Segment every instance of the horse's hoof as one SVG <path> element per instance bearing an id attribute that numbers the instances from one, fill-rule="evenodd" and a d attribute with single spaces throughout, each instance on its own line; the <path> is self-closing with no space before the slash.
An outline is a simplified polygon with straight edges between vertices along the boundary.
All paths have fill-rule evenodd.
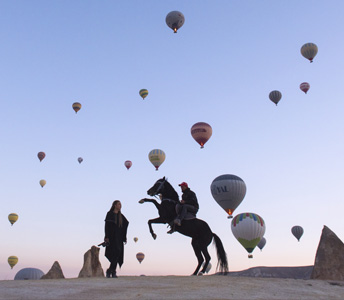
<path id="1" fill-rule="evenodd" d="M 156 234 L 152 234 L 153 239 L 155 240 L 157 237 L 157 235 Z"/>
<path id="2" fill-rule="evenodd" d="M 203 276 L 205 274 L 203 272 L 199 272 L 198 275 L 199 276 Z"/>
<path id="3" fill-rule="evenodd" d="M 140 200 L 139 201 L 140 204 L 144 203 L 144 199 L 142 199 Z"/>

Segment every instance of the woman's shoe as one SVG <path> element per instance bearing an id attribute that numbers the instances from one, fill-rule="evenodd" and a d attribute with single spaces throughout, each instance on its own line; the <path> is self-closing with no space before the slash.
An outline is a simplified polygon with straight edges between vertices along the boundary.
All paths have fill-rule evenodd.
<path id="1" fill-rule="evenodd" d="M 111 269 L 107 269 L 106 274 L 106 278 L 110 278 L 111 277 L 111 273 L 113 273 L 109 270 Z"/>
<path id="2" fill-rule="evenodd" d="M 113 271 L 111 272 L 112 278 L 118 278 L 117 274 L 116 276 L 116 271 Z"/>

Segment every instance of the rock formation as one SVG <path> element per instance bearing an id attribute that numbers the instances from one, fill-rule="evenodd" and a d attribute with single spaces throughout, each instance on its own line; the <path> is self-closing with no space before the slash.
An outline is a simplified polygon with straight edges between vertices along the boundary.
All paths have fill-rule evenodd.
<path id="1" fill-rule="evenodd" d="M 51 268 L 48 272 L 48 273 L 42 276 L 41 279 L 63 279 L 65 278 L 59 263 L 58 261 L 55 261 Z"/>
<path id="2" fill-rule="evenodd" d="M 324 226 L 321 237 L 316 254 L 314 267 L 311 275 L 311 279 L 334 280 L 344 280 L 344 245 L 342 241 L 326 226 Z"/>
<path id="3" fill-rule="evenodd" d="M 104 273 L 101 264 L 99 260 L 99 254 L 100 248 L 96 247 L 97 246 L 92 246 L 90 250 L 87 251 L 84 255 L 84 264 L 80 272 L 78 277 L 80 278 L 87 277 L 104 277 Z"/>

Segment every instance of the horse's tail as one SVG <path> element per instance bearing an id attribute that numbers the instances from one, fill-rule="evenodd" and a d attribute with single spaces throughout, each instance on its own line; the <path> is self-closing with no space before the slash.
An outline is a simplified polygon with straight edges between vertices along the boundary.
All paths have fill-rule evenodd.
<path id="1" fill-rule="evenodd" d="M 214 233 L 213 232 L 213 236 L 217 252 L 217 256 L 218 260 L 217 269 L 219 269 L 219 271 L 225 275 L 227 274 L 228 270 L 228 266 L 227 255 L 224 249 L 222 242 L 218 236 Z"/>

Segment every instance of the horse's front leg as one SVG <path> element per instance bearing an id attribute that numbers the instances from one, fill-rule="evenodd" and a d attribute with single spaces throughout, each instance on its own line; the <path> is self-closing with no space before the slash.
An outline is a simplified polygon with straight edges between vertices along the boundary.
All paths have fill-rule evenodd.
<path id="1" fill-rule="evenodd" d="M 154 199 L 144 198 L 138 201 L 140 202 L 138 203 L 142 204 L 146 202 L 150 202 L 154 204 L 159 211 L 160 207 L 160 204 Z"/>
<path id="2" fill-rule="evenodd" d="M 160 217 L 158 218 L 149 220 L 148 222 L 149 230 L 154 240 L 155 240 L 157 236 L 154 232 L 152 226 L 152 224 L 163 223 L 165 223 Z"/>

